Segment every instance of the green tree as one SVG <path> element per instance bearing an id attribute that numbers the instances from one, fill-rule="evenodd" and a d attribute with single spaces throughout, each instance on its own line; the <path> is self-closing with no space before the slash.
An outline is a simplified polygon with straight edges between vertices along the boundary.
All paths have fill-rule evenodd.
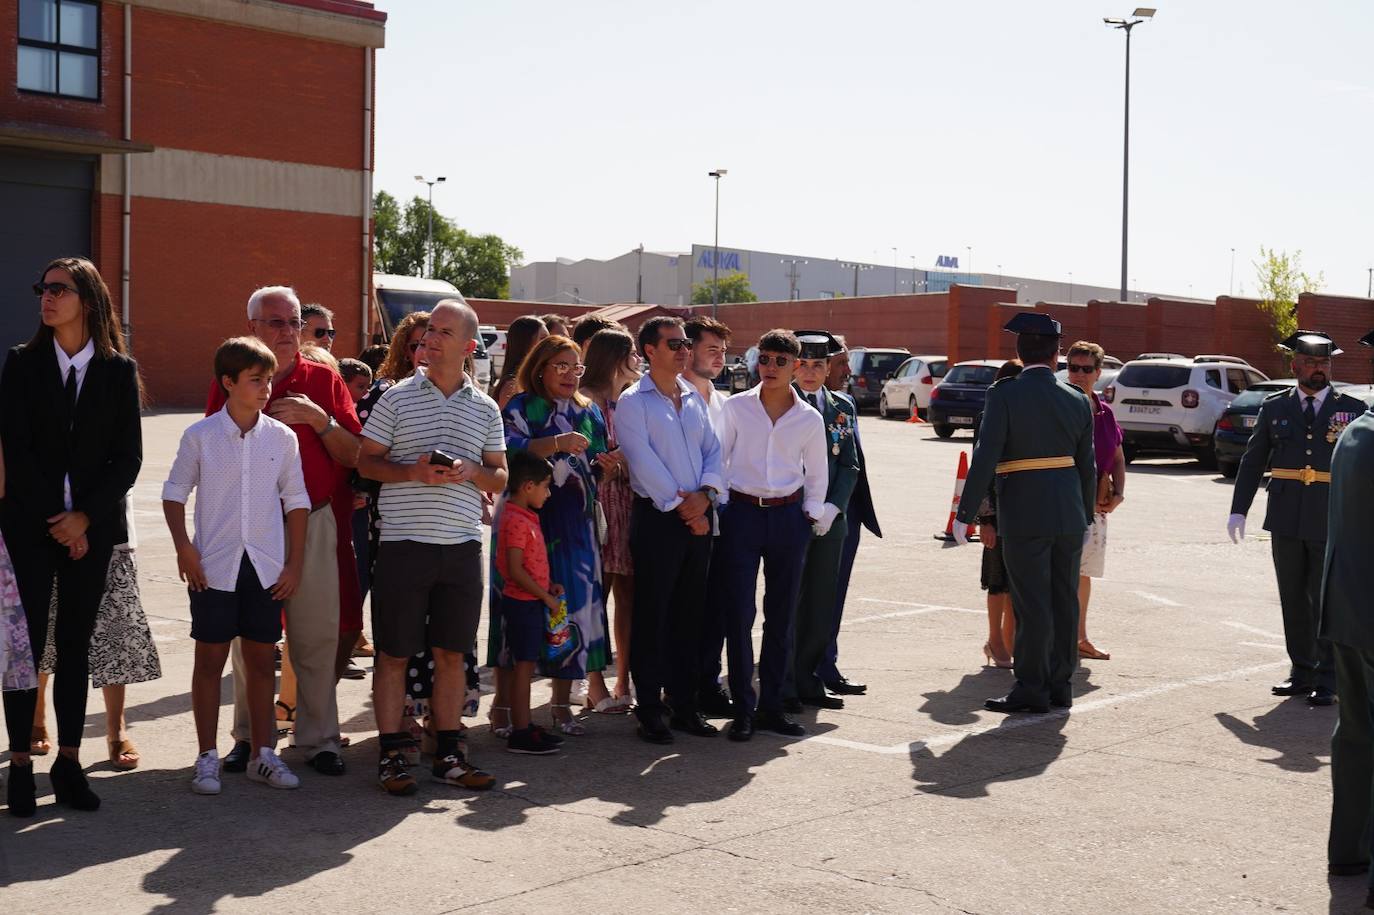
<path id="1" fill-rule="evenodd" d="M 1274 330 L 1276 344 L 1298 330 L 1297 301 L 1300 293 L 1319 291 L 1324 284 L 1324 277 L 1320 272 L 1314 277 L 1302 270 L 1300 250 L 1290 254 L 1261 246 L 1259 260 L 1254 263 L 1257 273 L 1259 308 L 1266 316 Z"/>
<path id="2" fill-rule="evenodd" d="M 747 273 L 735 272 L 719 278 L 719 292 L 717 300 L 720 303 L 758 302 L 758 296 L 752 292 Z M 712 304 L 712 290 L 714 283 L 711 279 L 692 285 L 692 305 Z"/>
<path id="3" fill-rule="evenodd" d="M 509 270 L 523 258 L 523 252 L 493 234 L 475 235 L 460 228 L 435 209 L 433 215 L 434 277 L 451 283 L 467 296 L 482 298 L 506 298 L 509 294 Z M 416 195 L 402 210 L 395 198 L 381 190 L 374 198 L 375 229 L 374 244 L 374 265 L 377 272 L 418 276 L 424 275 L 427 260 L 431 208 L 426 199 Z"/>

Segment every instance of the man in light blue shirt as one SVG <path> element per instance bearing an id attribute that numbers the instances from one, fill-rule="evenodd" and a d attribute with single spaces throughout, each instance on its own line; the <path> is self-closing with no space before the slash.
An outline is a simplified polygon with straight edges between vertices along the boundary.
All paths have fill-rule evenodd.
<path id="1" fill-rule="evenodd" d="M 719 731 L 701 716 L 695 704 L 701 616 L 710 557 L 713 506 L 722 489 L 720 446 L 699 392 L 679 377 L 690 359 L 692 344 L 678 318 L 658 317 L 646 321 L 639 333 L 639 346 L 650 366 L 649 372 L 622 394 L 616 405 L 615 424 L 619 444 L 627 460 L 634 495 L 630 534 L 635 586 L 630 665 L 638 701 L 639 735 L 650 743 L 667 744 L 674 740 L 671 728 L 700 736 L 714 736 Z M 672 716 L 665 724 L 664 689 L 671 698 Z"/>

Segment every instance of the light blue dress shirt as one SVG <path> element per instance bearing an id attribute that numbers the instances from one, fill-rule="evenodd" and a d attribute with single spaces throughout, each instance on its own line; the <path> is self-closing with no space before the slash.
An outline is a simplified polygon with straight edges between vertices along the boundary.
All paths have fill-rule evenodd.
<path id="1" fill-rule="evenodd" d="M 683 501 L 678 491 L 691 492 L 706 486 L 723 493 L 720 444 L 710 421 L 706 403 L 692 386 L 680 378 L 676 379 L 681 395 L 681 411 L 676 410 L 672 399 L 660 392 L 649 375 L 645 375 L 621 394 L 616 404 L 615 427 L 618 443 L 628 462 L 631 486 L 636 495 L 648 498 L 662 512 L 672 511 Z"/>

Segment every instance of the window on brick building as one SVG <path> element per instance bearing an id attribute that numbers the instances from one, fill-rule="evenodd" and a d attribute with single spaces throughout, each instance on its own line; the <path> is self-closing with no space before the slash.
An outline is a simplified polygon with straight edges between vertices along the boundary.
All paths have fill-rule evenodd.
<path id="1" fill-rule="evenodd" d="M 19 0 L 17 85 L 20 90 L 87 99 L 98 99 L 100 94 L 99 64 L 100 6 L 91 0 Z"/>

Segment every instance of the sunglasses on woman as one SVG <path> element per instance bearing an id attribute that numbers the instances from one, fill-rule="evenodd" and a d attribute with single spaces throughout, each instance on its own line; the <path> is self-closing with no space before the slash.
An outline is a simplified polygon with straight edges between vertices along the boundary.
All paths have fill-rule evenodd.
<path id="1" fill-rule="evenodd" d="M 318 328 L 318 327 L 313 330 L 313 337 L 318 340 L 324 339 L 326 336 L 332 340 L 336 338 L 337 331 L 333 328 Z"/>
<path id="2" fill-rule="evenodd" d="M 46 294 L 56 297 L 60 297 L 67 292 L 78 293 L 78 290 L 65 284 L 56 282 L 41 282 L 33 284 L 32 288 L 35 295 L 40 297 Z"/>
<path id="3" fill-rule="evenodd" d="M 766 354 L 760 354 L 758 357 L 758 365 L 762 367 L 766 367 L 770 365 L 775 365 L 779 368 L 784 368 L 788 365 L 792 358 L 791 356 L 780 354 L 775 355 L 771 357 Z"/>

